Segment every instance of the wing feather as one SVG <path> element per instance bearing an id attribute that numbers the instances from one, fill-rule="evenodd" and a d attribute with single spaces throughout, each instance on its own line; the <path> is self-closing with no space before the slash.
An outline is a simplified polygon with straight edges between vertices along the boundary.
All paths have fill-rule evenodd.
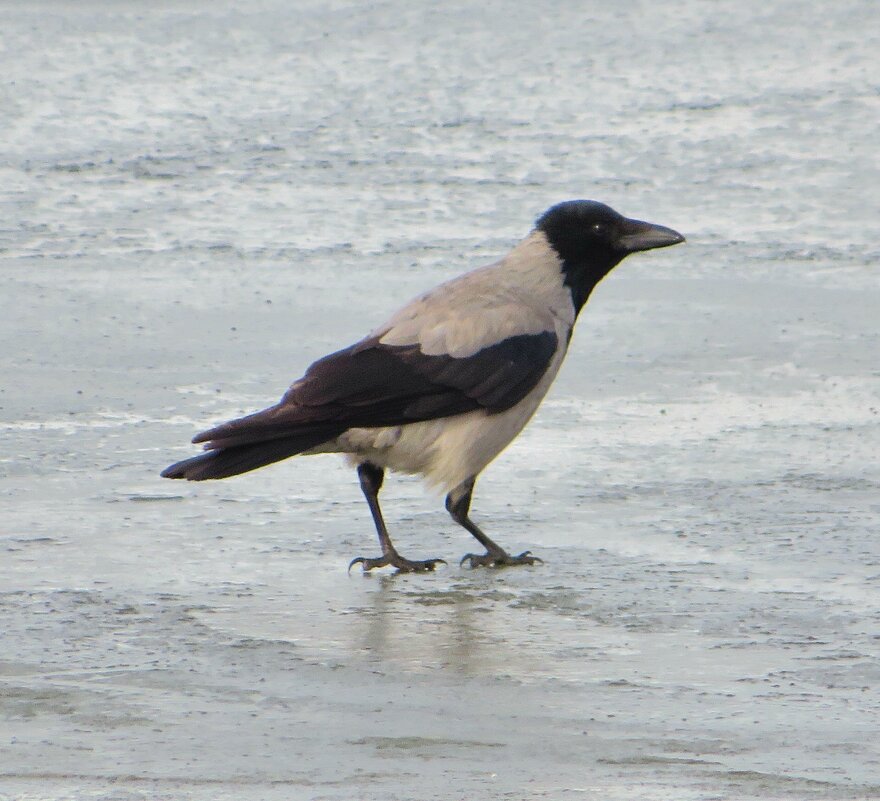
<path id="1" fill-rule="evenodd" d="M 278 404 L 259 413 L 227 423 L 198 435 L 193 442 L 207 442 L 210 449 L 280 438 L 315 431 L 334 435 L 349 428 L 392 426 L 461 414 L 480 409 L 492 414 L 503 412 L 522 400 L 544 375 L 559 344 L 556 334 L 550 331 L 512 336 L 463 358 L 447 355 L 424 355 L 418 345 L 386 345 L 375 336 L 319 360 L 291 387 Z"/>

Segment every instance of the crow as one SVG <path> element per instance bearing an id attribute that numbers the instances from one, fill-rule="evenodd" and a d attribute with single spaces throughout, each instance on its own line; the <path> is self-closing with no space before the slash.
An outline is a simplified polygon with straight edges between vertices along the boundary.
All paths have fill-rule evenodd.
<path id="1" fill-rule="evenodd" d="M 171 465 L 161 473 L 162 477 L 197 481 L 235 476 L 299 454 L 340 453 L 355 467 L 378 534 L 382 556 L 354 558 L 348 568 L 360 563 L 363 571 L 389 566 L 400 572 L 432 571 L 443 559 L 410 560 L 400 555 L 391 541 L 377 498 L 387 469 L 420 476 L 447 495 L 445 505 L 452 518 L 479 541 L 486 553 L 465 555 L 460 562 L 471 567 L 529 565 L 542 561 L 528 551 L 514 556 L 493 541 L 468 516 L 477 475 L 522 431 L 546 394 L 564 360 L 577 316 L 597 283 L 630 253 L 679 244 L 685 237 L 670 228 L 624 217 L 606 205 L 592 200 L 572 200 L 556 204 L 539 217 L 532 232 L 499 261 L 450 280 L 411 301 L 361 341 L 314 362 L 274 406 L 199 433 L 192 442 L 204 444 L 205 452 Z"/>

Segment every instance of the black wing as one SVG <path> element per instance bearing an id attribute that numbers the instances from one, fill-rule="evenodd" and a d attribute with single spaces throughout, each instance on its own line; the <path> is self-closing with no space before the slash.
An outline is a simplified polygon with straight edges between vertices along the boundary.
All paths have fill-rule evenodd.
<path id="1" fill-rule="evenodd" d="M 199 434 L 193 442 L 206 442 L 208 448 L 221 448 L 297 435 L 314 434 L 328 439 L 351 427 L 383 427 L 440 418 L 482 409 L 491 414 L 503 412 L 522 400 L 537 384 L 546 371 L 559 344 L 554 332 L 513 336 L 464 358 L 423 354 L 417 345 L 389 346 L 371 338 L 315 362 L 300 381 L 295 383 L 276 406 Z"/>

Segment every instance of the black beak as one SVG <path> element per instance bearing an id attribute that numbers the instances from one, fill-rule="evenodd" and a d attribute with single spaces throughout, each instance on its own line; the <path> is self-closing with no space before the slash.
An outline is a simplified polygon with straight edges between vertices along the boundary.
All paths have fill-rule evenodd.
<path id="1" fill-rule="evenodd" d="M 617 247 L 625 253 L 630 253 L 675 245 L 685 241 L 685 237 L 676 231 L 670 228 L 637 220 L 627 219 L 622 227 L 620 235 L 617 240 Z"/>

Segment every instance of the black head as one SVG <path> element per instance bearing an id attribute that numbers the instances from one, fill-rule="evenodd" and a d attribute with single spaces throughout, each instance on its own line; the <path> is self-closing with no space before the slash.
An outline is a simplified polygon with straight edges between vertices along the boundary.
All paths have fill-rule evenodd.
<path id="1" fill-rule="evenodd" d="M 672 229 L 624 217 L 605 204 L 589 200 L 573 200 L 557 204 L 544 213 L 537 221 L 536 227 L 545 234 L 549 243 L 562 260 L 566 284 L 571 290 L 576 310 L 580 310 L 595 285 L 628 254 L 638 251 L 670 246 L 685 241 L 683 236 Z"/>

